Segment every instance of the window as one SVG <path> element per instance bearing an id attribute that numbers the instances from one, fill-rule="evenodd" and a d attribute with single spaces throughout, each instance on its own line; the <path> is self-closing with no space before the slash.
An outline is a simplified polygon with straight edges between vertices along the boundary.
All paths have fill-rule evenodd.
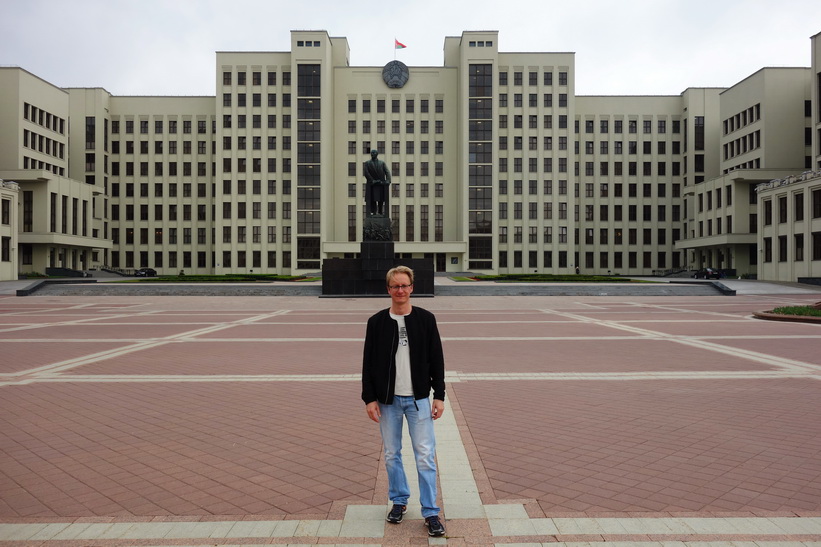
<path id="1" fill-rule="evenodd" d="M 779 235 L 778 238 L 778 248 L 779 262 L 786 262 L 788 253 L 787 244 L 787 235 Z"/>
<path id="2" fill-rule="evenodd" d="M 812 232 L 812 260 L 821 260 L 821 232 Z"/>
<path id="3" fill-rule="evenodd" d="M 812 191 L 812 218 L 821 218 L 821 189 Z"/>
<path id="4" fill-rule="evenodd" d="M 764 262 L 772 262 L 773 258 L 772 240 L 771 236 L 763 238 L 764 248 Z"/>

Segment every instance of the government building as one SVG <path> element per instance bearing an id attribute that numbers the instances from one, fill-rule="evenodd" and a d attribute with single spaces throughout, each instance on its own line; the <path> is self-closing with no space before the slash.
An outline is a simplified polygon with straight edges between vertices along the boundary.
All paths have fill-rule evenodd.
<path id="1" fill-rule="evenodd" d="M 428 258 L 437 272 L 590 274 L 653 275 L 712 266 L 733 275 L 775 280 L 821 279 L 821 34 L 810 38 L 812 67 L 763 68 L 729 88 L 689 88 L 676 96 L 577 96 L 574 53 L 503 52 L 496 31 L 470 31 L 445 39 L 443 66 L 408 67 L 398 61 L 375 67 L 350 66 L 348 40 L 322 31 L 292 31 L 289 52 L 217 52 L 214 74 L 216 97 L 114 96 L 102 88 L 60 88 L 20 67 L 0 67 L 0 197 L 2 201 L 0 280 L 58 267 L 77 270 L 154 268 L 161 274 L 310 273 L 319 271 L 325 259 L 358 255 L 367 211 L 363 164 L 376 149 L 392 171 L 388 208 L 396 254 L 404 258 Z"/>

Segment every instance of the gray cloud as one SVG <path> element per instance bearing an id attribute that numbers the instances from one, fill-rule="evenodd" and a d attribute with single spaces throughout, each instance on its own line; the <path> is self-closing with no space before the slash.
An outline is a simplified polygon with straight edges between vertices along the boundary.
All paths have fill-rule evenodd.
<path id="1" fill-rule="evenodd" d="M 444 36 L 459 36 L 463 30 L 499 30 L 500 51 L 576 51 L 578 94 L 636 95 L 677 94 L 689 87 L 723 87 L 732 85 L 764 66 L 810 66 L 810 36 L 821 31 L 821 24 L 806 15 L 817 11 L 817 0 L 793 0 L 782 5 L 762 0 L 621 0 L 576 0 L 572 3 L 549 0 L 516 0 L 503 2 L 487 0 L 414 0 L 399 2 L 317 0 L 310 2 L 247 0 L 0 0 L 4 17 L 0 20 L 0 64 L 18 65 L 61 87 L 103 87 L 116 95 L 214 95 L 215 51 L 289 51 L 291 29 L 320 29 L 349 40 L 353 65 L 380 66 L 395 56 L 410 66 L 441 66 Z M 394 36 L 409 47 L 396 53 L 393 47 Z"/>

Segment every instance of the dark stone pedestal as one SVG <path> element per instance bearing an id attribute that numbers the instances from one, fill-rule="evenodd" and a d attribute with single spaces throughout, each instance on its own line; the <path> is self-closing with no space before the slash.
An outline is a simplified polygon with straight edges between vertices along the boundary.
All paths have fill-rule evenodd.
<path id="1" fill-rule="evenodd" d="M 369 216 L 364 219 L 363 236 L 363 242 L 393 242 L 392 236 L 391 221 L 389 217 Z"/>
<path id="2" fill-rule="evenodd" d="M 385 275 L 393 266 L 404 265 L 414 270 L 414 296 L 434 296 L 434 265 L 432 259 L 404 259 L 394 258 L 394 241 L 362 241 L 360 257 L 351 259 L 339 258 L 326 259 L 323 263 L 322 296 L 387 296 Z"/>

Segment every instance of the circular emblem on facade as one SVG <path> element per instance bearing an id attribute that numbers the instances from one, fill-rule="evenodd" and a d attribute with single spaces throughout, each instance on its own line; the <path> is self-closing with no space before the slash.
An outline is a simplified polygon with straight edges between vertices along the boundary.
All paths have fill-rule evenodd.
<path id="1" fill-rule="evenodd" d="M 406 84 L 409 79 L 409 69 L 404 63 L 395 60 L 386 64 L 382 72 L 382 76 L 384 81 L 389 88 L 401 88 Z"/>

